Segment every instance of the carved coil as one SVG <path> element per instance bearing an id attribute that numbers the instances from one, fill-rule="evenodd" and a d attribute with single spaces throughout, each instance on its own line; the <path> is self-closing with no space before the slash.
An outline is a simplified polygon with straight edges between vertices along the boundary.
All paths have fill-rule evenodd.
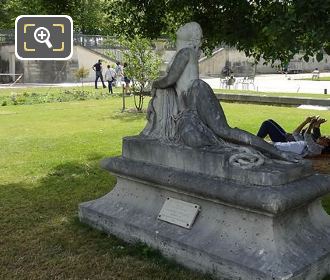
<path id="1" fill-rule="evenodd" d="M 243 169 L 249 169 L 257 167 L 263 164 L 264 162 L 264 158 L 260 153 L 256 152 L 251 152 L 249 149 L 245 148 L 240 148 L 238 153 L 236 153 L 230 156 L 229 160 L 229 164 Z"/>

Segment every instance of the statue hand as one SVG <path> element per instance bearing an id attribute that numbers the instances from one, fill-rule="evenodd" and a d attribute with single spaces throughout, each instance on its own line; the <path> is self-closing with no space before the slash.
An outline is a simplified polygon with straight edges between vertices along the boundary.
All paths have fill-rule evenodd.
<path id="1" fill-rule="evenodd" d="M 156 88 L 152 87 L 151 91 L 150 95 L 151 93 L 151 97 L 155 97 L 156 93 Z"/>
<path id="2" fill-rule="evenodd" d="M 154 80 L 151 85 L 151 92 L 155 91 L 157 87 L 157 80 Z"/>
<path id="3" fill-rule="evenodd" d="M 147 119 L 149 121 L 151 121 L 151 116 L 154 112 L 153 103 L 153 99 L 150 99 L 149 104 L 147 108 L 146 120 Z"/>
<path id="4" fill-rule="evenodd" d="M 147 110 L 146 118 L 149 122 L 150 120 L 151 111 L 149 110 Z"/>

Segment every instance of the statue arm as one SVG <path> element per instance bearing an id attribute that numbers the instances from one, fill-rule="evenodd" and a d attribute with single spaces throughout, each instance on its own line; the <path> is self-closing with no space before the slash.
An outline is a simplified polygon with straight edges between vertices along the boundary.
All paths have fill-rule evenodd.
<path id="1" fill-rule="evenodd" d="M 230 128 L 229 126 L 219 131 L 219 135 L 223 138 L 238 144 L 242 144 L 246 145 L 251 146 L 261 151 L 269 154 L 278 159 L 285 160 L 293 162 L 297 162 L 300 158 L 300 156 L 284 152 L 277 150 L 275 146 L 256 136 L 244 130 L 237 128 Z"/>
<path id="2" fill-rule="evenodd" d="M 154 81 L 152 87 L 155 88 L 159 88 L 163 89 L 168 87 L 173 86 L 180 77 L 184 70 L 189 60 L 190 52 L 189 54 L 189 49 L 185 48 L 186 49 L 182 49 L 177 53 L 175 58 L 169 69 L 168 73 L 165 76 L 158 79 Z"/>

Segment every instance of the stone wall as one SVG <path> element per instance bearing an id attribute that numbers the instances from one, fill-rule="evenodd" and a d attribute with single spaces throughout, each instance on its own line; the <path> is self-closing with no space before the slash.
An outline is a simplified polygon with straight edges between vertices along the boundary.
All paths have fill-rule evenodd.
<path id="1" fill-rule="evenodd" d="M 104 59 L 99 53 L 92 52 L 87 49 L 80 46 L 74 46 L 73 51 L 73 55 L 71 59 L 67 61 L 39 61 L 37 60 L 23 61 L 16 59 L 14 51 L 14 45 L 0 46 L 0 73 L 9 73 L 24 74 L 22 80 L 26 83 L 53 83 L 76 82 L 77 80 L 75 73 L 79 67 L 83 66 L 90 69 L 90 73 L 86 81 L 90 81 L 94 80 L 94 73 L 91 68 L 99 59 Z M 10 79 L 13 80 L 14 76 Z M 109 62 L 106 61 L 105 64 Z"/>
<path id="2" fill-rule="evenodd" d="M 19 74 L 24 73 L 22 81 L 29 83 L 53 83 L 76 82 L 75 72 L 76 72 L 78 68 L 84 67 L 90 70 L 88 77 L 84 79 L 87 83 L 95 80 L 95 74 L 91 67 L 100 59 L 102 59 L 104 68 L 109 64 L 114 67 L 117 60 L 122 62 L 122 54 L 120 50 L 96 49 L 91 49 L 80 46 L 73 46 L 73 55 L 71 59 L 67 61 L 39 61 L 35 60 L 27 61 L 21 61 L 15 58 L 14 45 L 8 45 L 6 46 L 0 46 L 0 73 L 14 73 Z M 162 53 L 164 63 L 161 67 L 161 71 L 164 71 L 167 65 L 175 53 L 175 51 L 167 50 Z M 110 59 L 108 55 L 112 50 L 114 59 Z M 6 77 L 12 79 L 13 81 L 14 77 Z"/>
<path id="3" fill-rule="evenodd" d="M 234 48 L 220 48 L 209 57 L 204 56 L 199 60 L 200 74 L 201 76 L 222 77 L 222 71 L 226 65 L 232 70 L 234 76 L 249 76 L 257 74 L 271 74 L 278 73 L 281 69 L 279 61 L 273 65 L 267 64 L 262 59 L 258 64 L 254 65 L 254 59 L 246 57 L 246 55 Z M 310 57 L 309 62 L 305 62 L 302 58 L 303 53 L 295 55 L 288 65 L 288 70 L 296 72 L 312 72 L 316 67 L 322 72 L 330 71 L 330 56 L 325 53 L 322 61 L 318 62 L 315 57 Z"/>
<path id="4" fill-rule="evenodd" d="M 232 71 L 235 76 L 247 76 L 254 75 L 254 70 L 255 72 L 254 66 L 251 59 L 248 59 L 244 54 L 235 49 L 221 48 L 214 52 L 213 52 L 211 57 L 204 57 L 199 60 L 199 67 L 201 76 L 213 76 L 217 77 L 221 76 L 227 61 L 227 65 Z"/>
<path id="5" fill-rule="evenodd" d="M 74 46 L 73 55 L 71 60 L 63 62 L 59 61 L 20 61 L 15 58 L 14 49 L 14 45 L 0 46 L 0 73 L 15 73 L 17 74 L 24 73 L 23 81 L 29 83 L 36 83 L 40 82 L 47 83 L 72 82 L 76 82 L 75 72 L 79 67 L 84 67 L 90 70 L 89 74 L 85 81 L 94 81 L 95 75 L 91 68 L 96 63 L 98 59 L 102 59 L 105 67 L 107 64 L 114 65 L 117 60 L 123 62 L 121 50 L 116 49 L 112 50 L 104 49 L 90 49 L 80 46 Z M 274 67 L 261 61 L 256 65 L 253 64 L 253 59 L 246 57 L 244 53 L 232 48 L 220 48 L 209 57 L 204 56 L 199 61 L 200 76 L 204 76 L 218 77 L 223 76 L 222 72 L 226 65 L 232 70 L 234 76 L 253 76 L 256 74 L 263 74 L 278 73 L 279 67 Z M 304 72 L 311 72 L 317 67 L 321 72 L 330 71 L 330 57 L 326 54 L 321 62 L 317 62 L 316 58 L 311 57 L 308 63 L 300 59 L 303 54 L 297 54 L 288 66 L 289 70 L 292 69 Z M 164 61 L 161 67 L 162 73 L 175 54 L 174 50 L 165 50 L 161 53 Z M 108 57 L 109 52 L 112 53 L 113 60 Z M 6 79 L 14 80 L 15 77 L 7 77 Z"/>

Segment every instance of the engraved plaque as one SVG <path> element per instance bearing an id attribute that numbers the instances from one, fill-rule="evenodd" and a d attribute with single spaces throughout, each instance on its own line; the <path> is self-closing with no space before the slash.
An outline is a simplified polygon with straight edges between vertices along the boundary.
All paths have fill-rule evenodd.
<path id="1" fill-rule="evenodd" d="M 196 204 L 190 203 L 180 200 L 168 197 L 165 202 L 158 216 L 158 219 L 163 221 L 177 225 L 185 228 L 190 229 L 192 226 L 200 209 L 200 206 Z"/>

